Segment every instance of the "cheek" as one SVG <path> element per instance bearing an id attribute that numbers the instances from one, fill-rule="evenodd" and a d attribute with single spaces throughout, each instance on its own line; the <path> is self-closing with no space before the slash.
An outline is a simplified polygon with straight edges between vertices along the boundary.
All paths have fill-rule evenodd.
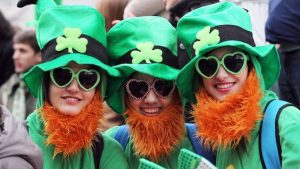
<path id="1" fill-rule="evenodd" d="M 137 111 L 139 110 L 139 106 L 141 105 L 142 100 L 134 99 L 130 97 L 128 97 L 127 105 L 128 103 L 130 107 Z"/>
<path id="2" fill-rule="evenodd" d="M 48 98 L 51 105 L 56 106 L 56 103 L 59 97 L 59 92 L 60 94 L 61 89 L 57 87 L 52 83 L 50 83 L 49 88 L 48 97 L 50 98 Z"/>
<path id="3" fill-rule="evenodd" d="M 248 75 L 248 66 L 246 66 L 238 76 L 237 78 L 239 79 L 240 83 L 240 85 L 243 85 L 247 79 Z"/>
<path id="4" fill-rule="evenodd" d="M 209 92 L 211 90 L 209 90 L 212 86 L 212 79 L 214 78 L 209 79 L 203 78 L 203 81 L 202 79 L 204 89 Z"/>
<path id="5" fill-rule="evenodd" d="M 86 105 L 90 103 L 92 100 L 96 92 L 96 90 L 94 89 L 88 92 L 85 92 L 84 97 L 85 95 Z"/>
<path id="6" fill-rule="evenodd" d="M 161 104 L 162 102 L 163 107 L 167 107 L 171 104 L 173 97 L 168 97 L 164 99 L 161 99 Z"/>

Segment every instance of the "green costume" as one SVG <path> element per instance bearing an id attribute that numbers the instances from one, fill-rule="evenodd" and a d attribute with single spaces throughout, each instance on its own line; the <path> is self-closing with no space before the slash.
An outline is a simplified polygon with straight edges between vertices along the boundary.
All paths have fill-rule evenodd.
<path id="1" fill-rule="evenodd" d="M 187 134 L 185 134 L 180 144 L 176 145 L 173 150 L 168 157 L 161 159 L 158 162 L 154 162 L 157 164 L 167 169 L 177 169 L 178 167 L 178 159 L 180 152 L 181 149 L 184 148 L 194 152 L 194 150 L 190 140 Z M 144 157 L 138 156 L 136 155 L 133 147 L 133 143 L 131 139 L 129 139 L 128 143 L 124 151 L 128 161 L 130 169 L 138 169 L 140 161 L 139 163 L 139 160 L 142 158 L 146 158 Z M 114 138 L 115 138 L 115 136 L 118 130 L 119 130 L 119 126 L 115 126 L 115 127 L 109 129 L 104 133 Z"/>
<path id="2" fill-rule="evenodd" d="M 91 65 L 99 69 L 101 76 L 101 91 L 102 99 L 105 98 L 106 82 L 106 78 L 107 74 L 111 76 L 120 76 L 119 71 L 107 65 L 106 42 L 106 34 L 103 16 L 95 9 L 85 6 L 59 6 L 52 0 L 37 0 L 36 14 L 38 15 L 37 28 L 37 40 L 39 45 L 42 50 L 42 63 L 35 66 L 24 75 L 24 80 L 33 96 L 37 97 L 38 101 L 37 108 L 40 108 L 27 118 L 28 123 L 29 133 L 33 141 L 37 143 L 42 150 L 44 162 L 43 169 L 52 169 L 56 168 L 65 169 L 83 169 L 81 168 L 91 169 L 95 169 L 94 156 L 92 146 L 87 148 L 81 148 L 74 154 L 65 156 L 61 153 L 55 155 L 55 144 L 46 145 L 46 140 L 48 136 L 45 132 L 45 119 L 42 118 L 40 110 L 45 106 L 46 99 L 44 95 L 44 77 L 50 70 L 68 65 L 71 61 L 81 65 Z M 106 169 L 128 168 L 127 160 L 119 144 L 108 136 L 102 135 L 103 140 L 101 158 L 95 160 L 100 162 L 99 168 Z M 95 145 L 97 131 L 95 129 L 92 140 L 89 142 Z M 19 6 L 23 6 L 27 3 L 23 1 Z"/>
<path id="3" fill-rule="evenodd" d="M 132 74 L 136 72 L 149 75 L 150 76 L 166 80 L 175 80 L 179 71 L 177 63 L 177 40 L 175 28 L 164 18 L 152 16 L 144 17 L 130 18 L 120 22 L 110 29 L 107 36 L 108 42 L 109 65 L 110 64 L 123 73 L 123 78 L 110 78 L 107 92 L 108 97 L 107 102 L 113 110 L 121 114 L 125 112 L 126 107 L 125 102 L 125 83 Z M 185 134 L 179 144 L 176 145 L 168 157 L 159 160 L 158 164 L 166 168 L 177 169 L 178 156 L 181 148 L 185 148 L 194 151 L 191 143 L 187 135 Z M 133 169 L 139 168 L 139 158 L 145 158 L 135 154 L 132 139 L 130 138 L 125 150 L 126 155 L 130 166 L 129 167 Z M 105 131 L 107 134 L 114 138 L 119 128 L 118 126 Z"/>
<path id="4" fill-rule="evenodd" d="M 197 9 L 187 14 L 179 20 L 177 29 L 179 38 L 185 46 L 190 56 L 191 60 L 180 72 L 176 81 L 181 95 L 183 96 L 185 100 L 195 102 L 195 93 L 199 92 L 201 76 L 196 71 L 195 64 L 198 59 L 207 53 L 215 49 L 227 46 L 237 47 L 248 54 L 260 82 L 260 89 L 263 93 L 263 97 L 260 101 L 260 105 L 263 111 L 270 100 L 277 99 L 276 95 L 268 89 L 274 84 L 278 77 L 280 68 L 278 54 L 273 45 L 259 46 L 255 46 L 252 35 L 250 18 L 247 12 L 243 9 L 232 3 L 226 2 L 215 4 Z M 288 106 L 282 110 L 278 120 L 279 136 L 282 160 L 282 168 L 299 168 L 300 164 L 300 144 L 299 140 L 300 132 L 300 111 L 296 108 L 292 106 Z M 252 168 L 259 169 L 263 168 L 260 157 L 259 139 L 260 127 L 261 122 L 258 122 L 254 127 L 251 133 L 251 138 L 249 142 L 243 143 L 240 142 L 237 147 L 224 149 L 218 147 L 216 166 L 221 169 L 231 168 L 238 169 Z"/>
<path id="5" fill-rule="evenodd" d="M 92 148 L 88 149 L 83 149 L 75 155 L 67 157 L 65 157 L 61 154 L 56 155 L 53 159 L 54 149 L 54 145 L 45 146 L 45 142 L 47 138 L 43 131 L 44 125 L 39 114 L 35 112 L 27 118 L 27 122 L 28 120 L 29 133 L 32 139 L 40 148 L 42 152 L 43 156 L 44 164 L 43 169 L 53 169 L 57 168 L 64 169 L 95 169 L 94 161 L 94 157 L 93 153 Z M 117 142 L 108 136 L 102 134 L 103 142 L 103 150 L 101 155 L 100 164 L 99 168 L 110 169 L 128 168 L 127 160 L 125 158 L 123 150 Z"/>

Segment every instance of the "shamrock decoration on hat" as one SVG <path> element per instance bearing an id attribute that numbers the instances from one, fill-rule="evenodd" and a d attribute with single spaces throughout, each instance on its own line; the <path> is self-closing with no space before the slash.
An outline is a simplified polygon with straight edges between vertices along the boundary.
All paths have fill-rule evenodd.
<path id="1" fill-rule="evenodd" d="M 150 42 L 147 42 L 143 43 L 139 43 L 135 46 L 141 51 L 137 51 L 135 50 L 131 52 L 132 62 L 134 64 L 138 64 L 144 61 L 147 63 L 151 63 L 151 61 L 156 62 L 160 62 L 163 60 L 162 55 L 162 51 L 159 49 L 153 49 L 154 47 L 154 43 Z"/>
<path id="2" fill-rule="evenodd" d="M 73 48 L 77 51 L 81 53 L 85 53 L 86 52 L 86 48 L 88 41 L 86 38 L 79 38 L 81 34 L 81 30 L 77 28 L 65 28 L 64 31 L 64 36 L 58 37 L 56 40 L 57 43 L 56 48 L 57 51 L 61 51 L 67 48 L 69 53 L 73 53 Z"/>
<path id="3" fill-rule="evenodd" d="M 214 30 L 211 32 L 210 33 L 211 29 L 209 26 L 206 27 L 198 32 L 196 35 L 197 41 L 193 45 L 193 47 L 195 51 L 195 56 L 198 52 L 199 54 L 200 49 L 206 46 L 207 45 L 214 45 L 220 42 L 219 32 L 218 30 Z"/>

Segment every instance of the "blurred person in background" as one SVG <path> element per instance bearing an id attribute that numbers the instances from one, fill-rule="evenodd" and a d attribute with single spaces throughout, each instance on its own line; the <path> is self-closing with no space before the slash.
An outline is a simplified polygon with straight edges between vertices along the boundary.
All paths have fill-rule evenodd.
<path id="1" fill-rule="evenodd" d="M 165 2 L 165 6 L 166 10 L 170 12 L 170 15 L 169 20 L 173 26 L 177 27 L 177 22 L 182 16 L 191 11 L 200 7 L 219 2 L 219 0 L 164 0 Z"/>
<path id="2" fill-rule="evenodd" d="M 12 57 L 14 62 L 15 68 L 15 73 L 11 75 L 9 79 L 0 87 L 0 103 L 9 109 L 12 113 L 15 118 L 19 120 L 23 120 L 34 110 L 35 106 L 35 100 L 28 90 L 25 86 L 22 77 L 22 75 L 33 66 L 41 61 L 41 56 L 40 49 L 38 46 L 36 39 L 36 35 L 35 30 L 29 29 L 31 30 L 26 30 L 20 31 L 16 33 L 13 39 L 13 46 L 14 52 Z"/>
<path id="3" fill-rule="evenodd" d="M 300 0 L 287 0 L 283 1 L 279 0 L 269 0 L 269 16 L 267 21 L 265 30 L 266 32 L 266 40 L 274 44 L 278 44 L 279 48 L 280 59 L 282 68 L 280 74 L 279 81 L 278 79 L 279 95 L 280 99 L 282 99 L 292 103 L 300 107 L 300 73 L 299 69 L 300 63 L 300 10 L 299 11 L 300 4 Z"/>
<path id="4" fill-rule="evenodd" d="M 21 122 L 16 121 L 9 111 L 4 107 L 0 105 L 0 168 L 3 169 L 42 169 L 43 162 L 42 159 L 42 155 L 40 150 L 37 145 L 34 144 L 31 140 L 24 124 L 26 124 Z"/>
<path id="5" fill-rule="evenodd" d="M 130 1 L 128 0 L 98 0 L 96 4 L 96 7 L 99 12 L 102 13 L 105 19 L 106 27 L 106 31 L 109 31 L 110 28 L 119 21 L 123 19 L 124 9 L 128 3 Z"/>
<path id="6" fill-rule="evenodd" d="M 168 19 L 169 14 L 165 9 L 165 5 L 164 0 L 150 0 L 152 1 L 146 0 L 130 0 L 124 10 L 124 19 L 126 18 L 142 16 L 161 16 Z"/>
<path id="7" fill-rule="evenodd" d="M 13 28 L 9 22 L 4 16 L 0 10 L 0 73 L 0 87 L 14 72 L 14 66 L 12 58 L 13 52 L 13 45 L 12 47 L 13 42 L 12 41 L 14 33 L 15 32 Z"/>

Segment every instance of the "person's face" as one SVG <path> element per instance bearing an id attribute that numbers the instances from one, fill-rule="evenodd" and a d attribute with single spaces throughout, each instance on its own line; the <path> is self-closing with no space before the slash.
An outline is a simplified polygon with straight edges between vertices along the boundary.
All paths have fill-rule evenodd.
<path id="1" fill-rule="evenodd" d="M 170 104 L 172 100 L 175 86 L 173 82 L 171 81 L 165 81 L 161 79 L 157 79 L 151 76 L 143 74 L 137 73 L 135 73 L 126 83 L 126 87 L 127 95 L 129 102 L 129 103 L 134 110 L 146 116 L 156 116 L 160 114 L 162 112 L 166 110 L 166 109 Z M 147 88 L 146 82 L 147 83 L 151 86 L 151 84 L 153 88 Z"/>
<path id="2" fill-rule="evenodd" d="M 168 10 L 170 9 L 180 1 L 181 0 L 164 0 L 165 4 L 165 9 Z"/>
<path id="3" fill-rule="evenodd" d="M 15 68 L 15 72 L 19 73 L 23 73 L 30 69 L 33 66 L 41 61 L 41 57 L 39 52 L 35 52 L 31 47 L 30 45 L 23 43 L 16 43 L 13 45 L 14 51 L 13 57 Z"/>
<path id="4" fill-rule="evenodd" d="M 220 66 L 219 70 L 217 72 L 212 78 L 208 78 L 202 77 L 203 81 L 203 85 L 206 91 L 213 97 L 218 100 L 223 101 L 227 95 L 238 92 L 247 79 L 248 73 L 248 68 L 247 63 L 238 74 L 234 74 L 229 72 L 225 70 L 223 66 Z M 223 47 L 225 48 L 221 48 L 214 50 L 206 55 L 207 56 L 215 56 L 221 60 L 223 56 L 227 54 L 232 53 L 239 51 L 237 48 L 229 47 Z"/>
<path id="5" fill-rule="evenodd" d="M 51 80 L 50 79 L 49 96 L 49 100 L 52 106 L 53 106 L 59 110 L 62 114 L 69 115 L 76 115 L 80 113 L 83 108 L 89 104 L 92 100 L 94 96 L 96 91 L 96 87 L 88 91 L 86 91 L 80 87 L 78 83 L 76 78 L 74 78 L 71 82 L 70 84 L 65 87 L 59 87 Z M 67 67 L 71 68 L 74 72 L 75 73 L 83 69 L 91 70 L 91 67 L 88 65 L 80 65 L 74 62 L 70 62 Z"/>

